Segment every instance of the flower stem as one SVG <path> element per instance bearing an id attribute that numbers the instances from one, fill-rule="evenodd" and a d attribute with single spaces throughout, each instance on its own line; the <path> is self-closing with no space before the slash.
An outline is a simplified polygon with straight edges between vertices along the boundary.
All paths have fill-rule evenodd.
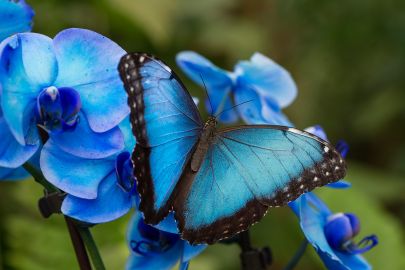
<path id="1" fill-rule="evenodd" d="M 288 264 L 284 269 L 285 270 L 291 270 L 295 268 L 304 254 L 308 245 L 308 242 L 305 238 L 305 241 L 304 239 L 296 252 L 293 257 Z"/>
<path id="2" fill-rule="evenodd" d="M 91 265 L 87 254 L 85 245 L 80 232 L 79 228 L 72 219 L 66 216 L 64 216 L 68 229 L 74 249 L 78 263 L 79 263 L 80 270 L 92 270 Z"/>
<path id="3" fill-rule="evenodd" d="M 67 216 L 64 216 L 68 229 L 78 262 L 81 270 L 92 270 L 89 258 L 87 254 L 89 251 L 93 265 L 96 270 L 105 270 L 105 268 L 95 242 L 91 234 L 90 230 L 86 227 L 80 226 L 71 218 Z M 40 171 L 32 165 L 26 162 L 23 166 L 33 177 L 35 181 L 42 185 L 48 193 L 57 192 L 61 192 L 57 188 L 47 181 L 41 171 Z"/>
<path id="4" fill-rule="evenodd" d="M 78 229 L 81 236 L 90 255 L 93 266 L 96 270 L 105 270 L 105 267 L 102 259 L 96 244 L 88 227 L 82 227 L 78 226 Z"/>
<path id="5" fill-rule="evenodd" d="M 39 171 L 32 165 L 27 162 L 23 164 L 23 168 L 27 171 L 33 176 L 34 180 L 40 184 L 49 192 L 57 192 L 58 190 L 58 189 L 48 182 L 40 171 Z"/>

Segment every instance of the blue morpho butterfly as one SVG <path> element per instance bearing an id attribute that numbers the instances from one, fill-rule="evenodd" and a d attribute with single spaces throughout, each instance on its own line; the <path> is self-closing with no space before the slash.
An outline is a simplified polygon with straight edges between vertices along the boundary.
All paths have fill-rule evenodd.
<path id="1" fill-rule="evenodd" d="M 217 120 L 211 116 L 204 125 L 191 96 L 173 71 L 159 59 L 145 53 L 134 53 L 123 56 L 119 66 L 119 71 L 128 95 L 128 102 L 131 112 L 130 117 L 133 133 L 137 140 L 132 156 L 137 186 L 141 199 L 139 208 L 144 213 L 145 223 L 156 224 L 165 218 L 170 211 L 174 212 L 182 238 L 193 244 L 204 243 L 211 244 L 221 239 L 230 237 L 247 229 L 262 218 L 270 207 L 282 206 L 295 199 L 305 192 L 343 178 L 346 171 L 345 161 L 331 144 L 307 132 L 283 126 L 257 125 L 239 126 L 217 130 Z"/>

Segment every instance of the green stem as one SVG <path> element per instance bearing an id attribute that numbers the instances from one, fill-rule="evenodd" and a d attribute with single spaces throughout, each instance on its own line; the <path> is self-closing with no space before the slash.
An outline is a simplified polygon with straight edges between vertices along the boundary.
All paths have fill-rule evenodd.
<path id="1" fill-rule="evenodd" d="M 96 270 L 105 270 L 105 267 L 102 259 L 98 249 L 96 243 L 93 238 L 89 228 L 85 227 L 78 226 L 78 229 L 81 236 L 89 254 L 90 255 L 93 266 Z"/>
<path id="2" fill-rule="evenodd" d="M 83 242 L 80 245 L 81 239 L 72 238 L 73 246 L 74 244 L 75 251 L 79 251 L 77 255 L 81 269 L 89 269 L 90 265 L 86 261 L 87 254 L 83 248 L 85 247 L 89 253 L 94 267 L 97 270 L 105 270 L 105 268 L 101 257 L 96 244 L 90 232 L 89 228 L 83 227 L 78 225 L 68 217 L 65 217 L 68 227 L 71 226 L 73 231 L 69 231 L 71 236 L 75 234 L 75 231 L 79 233 L 78 237 L 81 237 Z M 34 177 L 35 181 L 42 185 L 49 193 L 55 192 L 59 192 L 59 190 L 46 180 L 44 176 L 41 171 L 37 170 L 35 167 L 28 163 L 26 163 L 22 166 Z M 80 250 L 80 246 L 84 244 L 84 245 Z M 82 256 L 82 258 L 78 257 Z"/>
<path id="3" fill-rule="evenodd" d="M 301 244 L 296 252 L 293 257 L 288 264 L 284 269 L 285 270 L 291 270 L 295 268 L 304 254 L 306 250 L 308 243 L 309 242 L 305 239 Z"/>
<path id="4" fill-rule="evenodd" d="M 28 163 L 23 164 L 24 169 L 26 170 L 32 175 L 36 182 L 37 182 L 43 186 L 48 192 L 56 192 L 59 190 L 46 180 L 42 173 L 38 170 L 32 165 L 27 162 Z"/>

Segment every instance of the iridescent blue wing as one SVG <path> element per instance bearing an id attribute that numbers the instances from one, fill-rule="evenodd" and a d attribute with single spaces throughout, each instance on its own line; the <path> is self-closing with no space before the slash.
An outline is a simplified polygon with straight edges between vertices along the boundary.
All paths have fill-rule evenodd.
<path id="1" fill-rule="evenodd" d="M 134 165 L 134 174 L 137 179 L 137 189 L 141 197 L 140 209 L 144 214 L 146 223 L 156 224 L 166 216 L 171 206 L 170 198 L 201 132 L 202 124 L 197 108 L 188 92 L 168 66 L 161 61 L 149 55 L 141 53 L 133 53 L 122 57 L 119 67 L 121 77 L 128 95 L 128 104 L 131 110 L 130 118 L 132 126 L 132 130 L 137 142 L 132 158 Z"/>
<path id="2" fill-rule="evenodd" d="M 187 175 L 189 185 L 183 185 L 185 189 L 176 201 L 174 207 L 182 237 L 193 243 L 214 243 L 220 239 L 229 237 L 247 228 L 261 219 L 269 207 L 282 206 L 295 199 L 305 192 L 343 178 L 346 170 L 345 162 L 331 144 L 313 135 L 296 129 L 279 126 L 264 126 L 245 126 L 233 128 L 218 133 L 208 150 L 199 171 L 194 175 L 190 171 Z"/>

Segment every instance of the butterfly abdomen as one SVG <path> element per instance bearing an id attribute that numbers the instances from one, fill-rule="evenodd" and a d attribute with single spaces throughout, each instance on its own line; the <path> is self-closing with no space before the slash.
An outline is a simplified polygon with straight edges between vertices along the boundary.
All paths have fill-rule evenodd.
<path id="1" fill-rule="evenodd" d="M 195 151 L 192 156 L 191 161 L 191 169 L 195 174 L 199 170 L 207 152 L 211 144 L 215 137 L 216 126 L 217 122 L 216 122 L 215 118 L 210 118 L 206 123 L 203 129 L 202 133 L 200 137 Z"/>

